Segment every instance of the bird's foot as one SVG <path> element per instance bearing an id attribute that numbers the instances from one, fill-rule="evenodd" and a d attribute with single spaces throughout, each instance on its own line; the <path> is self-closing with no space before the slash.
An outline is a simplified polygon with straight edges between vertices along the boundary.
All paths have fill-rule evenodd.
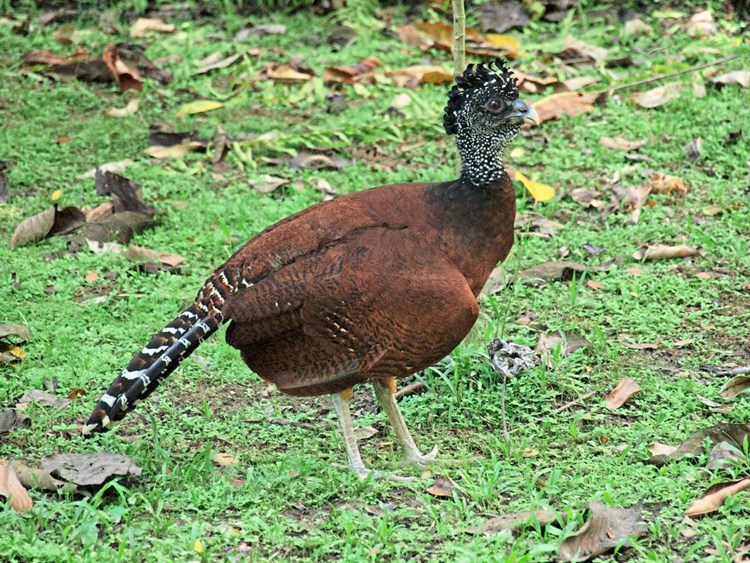
<path id="1" fill-rule="evenodd" d="M 408 451 L 405 457 L 405 462 L 409 464 L 423 466 L 430 465 L 436 458 L 438 454 L 438 446 L 436 445 L 429 453 L 423 454 L 416 448 Z"/>

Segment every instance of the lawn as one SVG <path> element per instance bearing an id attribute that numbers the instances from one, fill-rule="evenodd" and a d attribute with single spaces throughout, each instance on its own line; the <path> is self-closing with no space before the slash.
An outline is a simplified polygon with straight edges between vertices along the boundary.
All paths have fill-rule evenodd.
<path id="1" fill-rule="evenodd" d="M 39 389 L 71 403 L 27 404 L 30 426 L 0 434 L 0 458 L 38 467 L 46 455 L 106 451 L 127 455 L 143 472 L 94 487 L 30 490 L 33 509 L 17 513 L 6 500 L 0 515 L 0 552 L 5 560 L 41 561 L 314 560 L 546 561 L 554 559 L 562 541 L 585 524 L 589 503 L 641 508 L 646 533 L 601 560 L 749 561 L 750 492 L 729 495 L 715 512 L 685 520 L 685 510 L 712 485 L 750 477 L 747 440 L 732 461 L 718 468 L 707 464 L 710 447 L 659 467 L 647 461 L 651 444 L 679 445 L 694 432 L 722 423 L 745 424 L 750 418 L 750 392 L 724 399 L 719 392 L 730 377 L 716 371 L 750 365 L 750 166 L 749 88 L 713 79 L 748 67 L 747 29 L 712 2 L 715 23 L 696 36 L 689 18 L 703 7 L 667 7 L 638 15 L 647 28 L 627 33 L 615 6 L 582 1 L 559 23 L 535 21 L 505 33 L 519 42 L 512 64 L 521 74 L 551 79 L 521 85 L 522 98 L 535 103 L 563 90 L 562 80 L 591 77 L 583 92 L 609 92 L 576 116 L 563 115 L 522 132 L 504 156 L 507 166 L 557 190 L 554 199 L 537 203 L 517 181 L 517 243 L 480 299 L 480 321 L 452 355 L 412 378 L 425 388 L 401 400 L 401 408 L 422 450 L 439 445 L 439 459 L 427 469 L 401 465 L 397 443 L 367 384 L 357 389 L 352 404 L 356 425 L 372 431 L 360 444 L 367 465 L 415 480 L 359 479 L 349 471 L 330 399 L 286 397 L 250 372 L 219 331 L 114 430 L 88 440 L 78 430 L 115 375 L 155 332 L 191 303 L 206 277 L 248 239 L 272 223 L 325 198 L 395 182 L 448 180 L 456 175 L 456 148 L 441 126 L 448 84 L 401 85 L 389 72 L 425 62 L 451 69 L 451 53 L 404 43 L 394 29 L 421 21 L 451 21 L 445 10 L 422 7 L 417 15 L 358 1 L 331 17 L 306 10 L 248 18 L 224 3 L 220 17 L 187 4 L 159 15 L 175 28 L 131 37 L 135 3 L 101 17 L 87 10 L 48 24 L 5 7 L 0 22 L 0 153 L 8 188 L 0 187 L 0 323 L 27 325 L 32 337 L 0 356 L 0 407 L 13 409 L 26 392 Z M 139 264 L 119 252 L 92 251 L 81 230 L 9 248 L 18 223 L 53 206 L 94 207 L 111 199 L 97 194 L 91 169 L 126 160 L 133 161 L 119 173 L 141 186 L 144 202 L 156 210 L 156 222 L 128 243 L 184 258 L 180 266 Z M 43 64 L 23 64 L 31 49 L 95 57 L 110 43 L 124 43 L 173 75 L 168 83 L 144 74 L 142 91 L 121 92 L 115 83 L 61 77 Z M 507 381 L 507 439 L 502 435 L 501 378 L 492 368 L 486 345 L 498 336 L 532 347 L 550 335 L 562 337 L 543 354 L 543 362 Z M 159 159 L 147 153 L 153 131 L 194 132 L 199 150 Z M 349 85 L 321 80 L 325 68 L 350 66 L 374 55 L 381 63 L 371 80 Z M 554 521 L 483 533 L 481 526 L 494 516 L 541 509 L 553 511 Z M 671 83 L 682 84 L 675 98 L 652 108 L 641 107 L 630 95 Z M 580 271 L 541 280 L 520 274 L 532 267 L 561 260 L 576 262 Z M 688 246 L 690 256 L 651 260 L 633 257 L 638 250 L 656 245 Z M 604 399 L 624 378 L 634 379 L 641 391 L 615 409 Z M 183 105 L 202 100 L 222 102 L 218 109 L 193 113 Z M 675 177 L 666 191 L 654 187 L 656 173 Z M 242 32 L 259 24 L 276 24 L 275 33 Z M 568 35 L 586 44 L 572 53 L 563 49 Z M 437 478 L 450 478 L 452 491 L 431 490 Z M 131 100 L 138 100 L 138 111 L 111 118 Z M 237 54 L 226 66 L 195 72 Z M 644 194 L 634 217 L 633 193 Z M 478 8 L 471 8 L 468 23 L 477 24 Z M 287 182 L 272 190 L 275 177 Z"/>

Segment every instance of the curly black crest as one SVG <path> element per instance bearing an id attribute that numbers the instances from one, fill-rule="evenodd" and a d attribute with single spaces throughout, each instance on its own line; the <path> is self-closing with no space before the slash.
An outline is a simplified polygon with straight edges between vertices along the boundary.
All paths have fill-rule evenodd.
<path id="1" fill-rule="evenodd" d="M 444 127 L 447 134 L 454 134 L 458 133 L 457 116 L 462 106 L 470 96 L 474 92 L 489 88 L 497 89 L 510 100 L 514 100 L 519 96 L 515 77 L 513 77 L 511 70 L 502 59 L 498 58 L 488 63 L 469 64 L 463 74 L 455 78 L 455 84 L 447 95 L 449 99 L 444 112 Z"/>

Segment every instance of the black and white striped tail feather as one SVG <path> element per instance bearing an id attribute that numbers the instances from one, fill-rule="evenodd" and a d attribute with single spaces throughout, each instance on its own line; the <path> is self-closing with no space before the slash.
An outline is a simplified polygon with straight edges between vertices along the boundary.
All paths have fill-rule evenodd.
<path id="1" fill-rule="evenodd" d="M 201 314 L 197 305 L 193 305 L 178 316 L 153 337 L 147 346 L 140 351 L 114 381 L 106 393 L 101 397 L 83 430 L 84 434 L 103 430 L 112 422 L 122 418 L 135 401 L 146 397 L 158 386 L 161 381 L 175 370 L 177 366 L 199 346 L 201 341 L 218 330 L 224 318 L 216 309 L 202 306 L 208 312 Z"/>

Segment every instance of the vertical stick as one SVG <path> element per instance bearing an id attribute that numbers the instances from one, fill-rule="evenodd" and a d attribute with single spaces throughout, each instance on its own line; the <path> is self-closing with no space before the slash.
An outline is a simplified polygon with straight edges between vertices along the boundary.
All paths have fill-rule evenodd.
<path id="1" fill-rule="evenodd" d="M 454 75 L 458 76 L 462 74 L 465 68 L 465 19 L 464 0 L 452 0 L 453 20 L 453 49 Z"/>

